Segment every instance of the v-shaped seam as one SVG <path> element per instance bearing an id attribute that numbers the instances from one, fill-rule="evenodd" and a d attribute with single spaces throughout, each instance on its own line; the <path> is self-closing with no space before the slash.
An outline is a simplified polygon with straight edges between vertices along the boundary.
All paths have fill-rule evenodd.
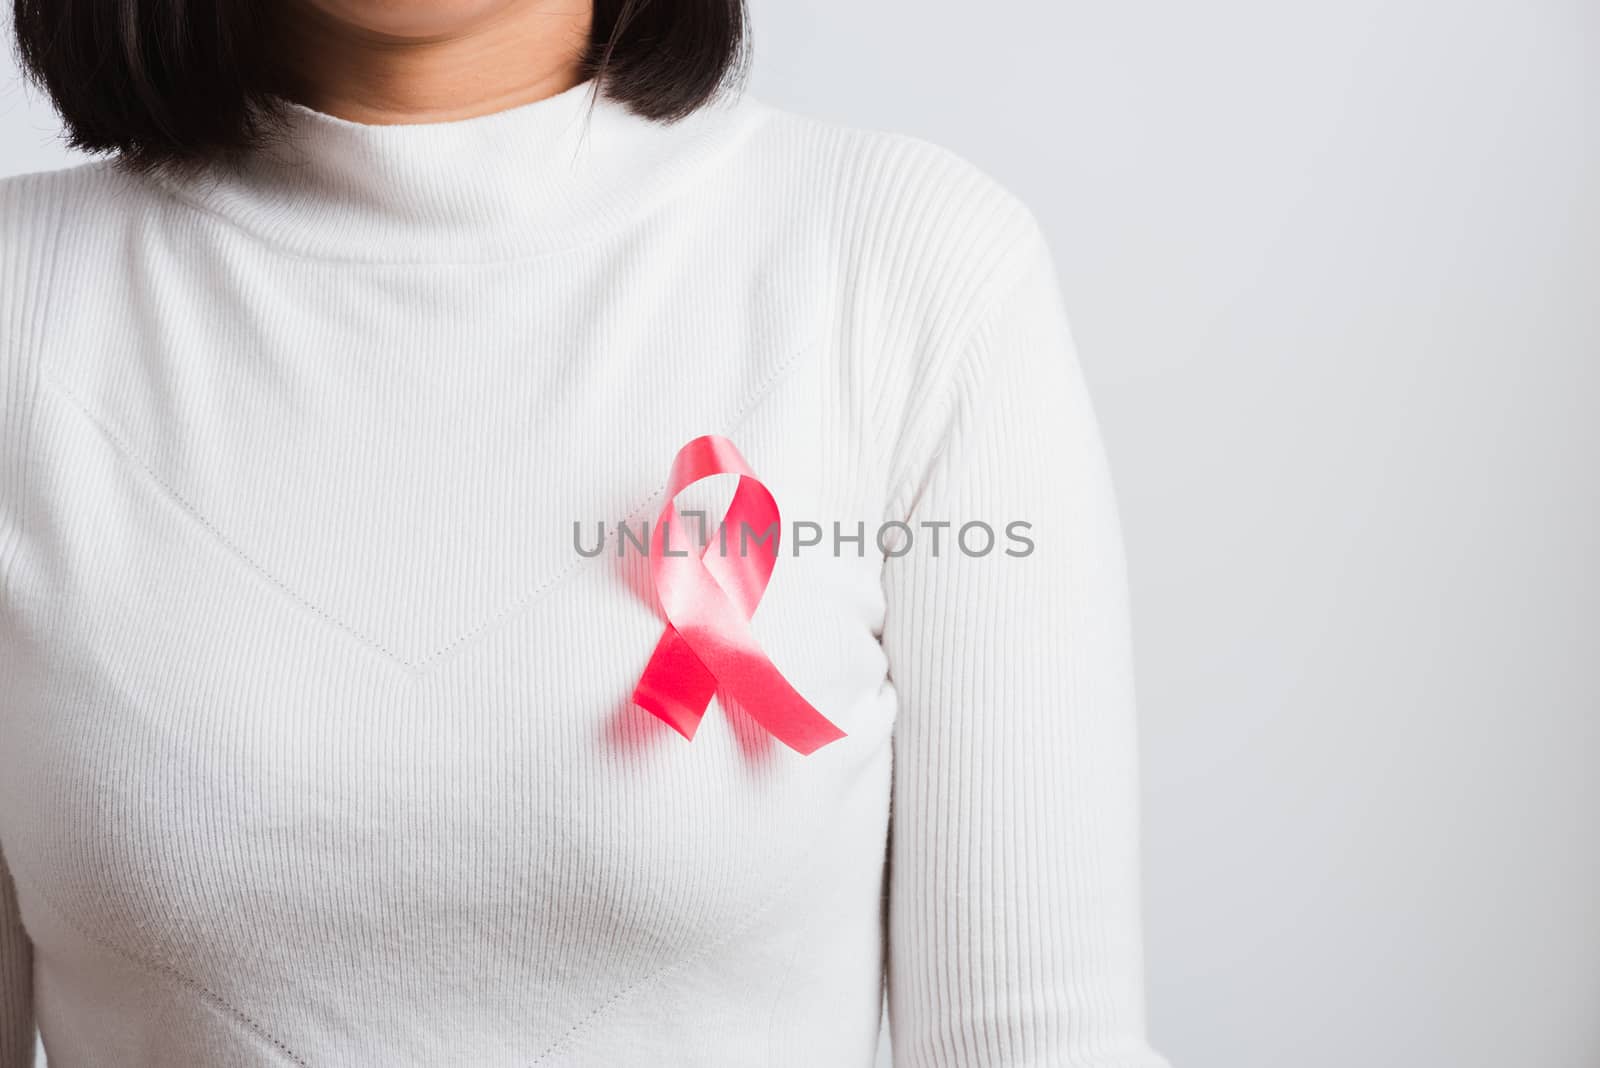
<path id="1" fill-rule="evenodd" d="M 304 595 L 243 549 L 177 488 L 140 455 L 120 431 L 50 370 L 41 370 L 40 380 L 73 405 L 127 461 L 136 467 L 162 495 L 227 551 L 293 603 L 417 680 L 434 666 L 528 607 L 601 556 L 578 556 L 498 610 L 438 648 L 416 659 L 408 658 Z M 797 347 L 761 379 L 717 431 L 729 437 L 781 380 L 819 341 L 815 338 Z M 625 515 L 630 522 L 642 515 L 667 487 L 665 477 Z"/>

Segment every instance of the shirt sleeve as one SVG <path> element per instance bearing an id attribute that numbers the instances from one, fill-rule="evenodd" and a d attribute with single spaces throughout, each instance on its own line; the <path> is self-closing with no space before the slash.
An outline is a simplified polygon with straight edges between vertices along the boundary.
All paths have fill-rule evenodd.
<path id="1" fill-rule="evenodd" d="M 62 214 L 62 200 L 46 174 L 0 179 L 0 614 L 7 610 L 10 593 L 9 575 L 17 548 L 26 431 L 32 420 L 29 406 L 35 389 L 38 334 L 43 317 L 44 292 L 53 269 L 55 237 Z M 30 1068 L 35 1062 L 31 941 L 21 925 L 14 882 L 4 854 L 0 851 L 0 1068 Z M 0 676 L 0 704 L 7 700 L 7 680 Z"/>
<path id="2" fill-rule="evenodd" d="M 1118 514 L 1102 442 L 1077 360 L 1049 247 L 1035 223 L 1007 261 L 1006 279 L 963 337 L 942 412 L 894 514 L 911 528 L 909 549 L 884 561 L 886 608 L 882 639 L 897 692 L 887 901 L 886 983 L 894 1067 L 1169 1068 L 1145 1039 L 1135 707 L 1128 598 Z"/>
<path id="3" fill-rule="evenodd" d="M 28 1068 L 34 1063 L 35 1037 L 32 1009 L 32 955 L 31 944 L 21 924 L 14 883 L 4 859 L 0 854 L 0 1068 Z"/>

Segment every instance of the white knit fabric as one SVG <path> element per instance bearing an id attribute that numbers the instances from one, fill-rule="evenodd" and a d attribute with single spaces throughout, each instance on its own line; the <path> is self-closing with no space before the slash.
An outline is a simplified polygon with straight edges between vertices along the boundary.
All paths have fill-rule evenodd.
<path id="1" fill-rule="evenodd" d="M 930 142 L 805 118 L 737 94 L 670 126 L 590 98 L 588 83 L 526 106 L 455 123 L 369 128 L 298 107 L 272 147 L 199 175 L 135 177 L 102 163 L 0 183 L 0 1066 L 28 1065 L 37 1026 L 54 1067 L 870 1066 L 886 979 L 895 1065 L 1161 1068 L 1143 1020 L 1134 703 L 1124 573 L 1113 494 L 1046 243 L 1029 209 L 974 165 Z M 774 664 L 848 736 L 805 757 L 777 743 L 742 709 L 714 701 L 692 743 L 629 702 L 663 624 L 640 553 L 579 554 L 573 532 L 653 518 L 674 451 L 702 432 L 728 435 L 776 497 L 787 525 L 816 523 L 822 544 L 785 550 L 751 625 Z M 874 542 L 888 520 L 911 523 L 911 549 Z M 719 478 L 684 495 L 718 509 L 730 493 Z"/>

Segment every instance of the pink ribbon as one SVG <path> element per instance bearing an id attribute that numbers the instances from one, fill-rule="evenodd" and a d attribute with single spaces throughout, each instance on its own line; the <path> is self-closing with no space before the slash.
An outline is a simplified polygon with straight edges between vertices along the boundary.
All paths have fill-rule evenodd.
<path id="1" fill-rule="evenodd" d="M 653 583 L 668 623 L 634 691 L 632 700 L 691 740 L 718 685 L 778 740 L 805 755 L 845 734 L 794 690 L 761 649 L 748 624 L 768 584 L 777 557 L 781 519 L 775 500 L 729 439 L 707 434 L 685 444 L 674 458 L 664 504 L 650 536 L 649 560 Z M 738 486 L 721 524 L 698 553 L 690 551 L 673 499 L 690 485 L 717 474 L 738 474 Z"/>

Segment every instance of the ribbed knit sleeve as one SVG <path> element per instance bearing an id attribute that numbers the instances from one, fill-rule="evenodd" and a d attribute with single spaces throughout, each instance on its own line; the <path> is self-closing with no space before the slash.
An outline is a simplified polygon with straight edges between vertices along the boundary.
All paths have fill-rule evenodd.
<path id="1" fill-rule="evenodd" d="M 39 341 L 61 215 L 61 197 L 40 176 L 27 176 L 0 182 L 0 626 L 6 625 L 11 595 L 10 571 L 18 548 L 26 453 L 36 390 Z M 33 1064 L 35 1041 L 32 988 L 32 946 L 20 920 L 14 883 L 0 842 L 0 1068 L 22 1068 Z M 8 666 L 0 663 L 0 705 L 15 696 L 8 692 Z"/>
<path id="2" fill-rule="evenodd" d="M 914 545 L 885 563 L 887 611 L 882 639 L 901 701 L 895 729 L 888 910 L 890 1026 L 895 1067 L 1160 1068 L 1167 1063 L 1146 1044 L 1144 1015 L 1134 686 L 1123 548 L 1105 453 L 1074 350 L 1049 246 L 1034 223 L 999 273 L 1005 278 L 967 332 L 917 484 L 906 489 Z M 943 522 L 936 555 L 929 540 Z"/>

